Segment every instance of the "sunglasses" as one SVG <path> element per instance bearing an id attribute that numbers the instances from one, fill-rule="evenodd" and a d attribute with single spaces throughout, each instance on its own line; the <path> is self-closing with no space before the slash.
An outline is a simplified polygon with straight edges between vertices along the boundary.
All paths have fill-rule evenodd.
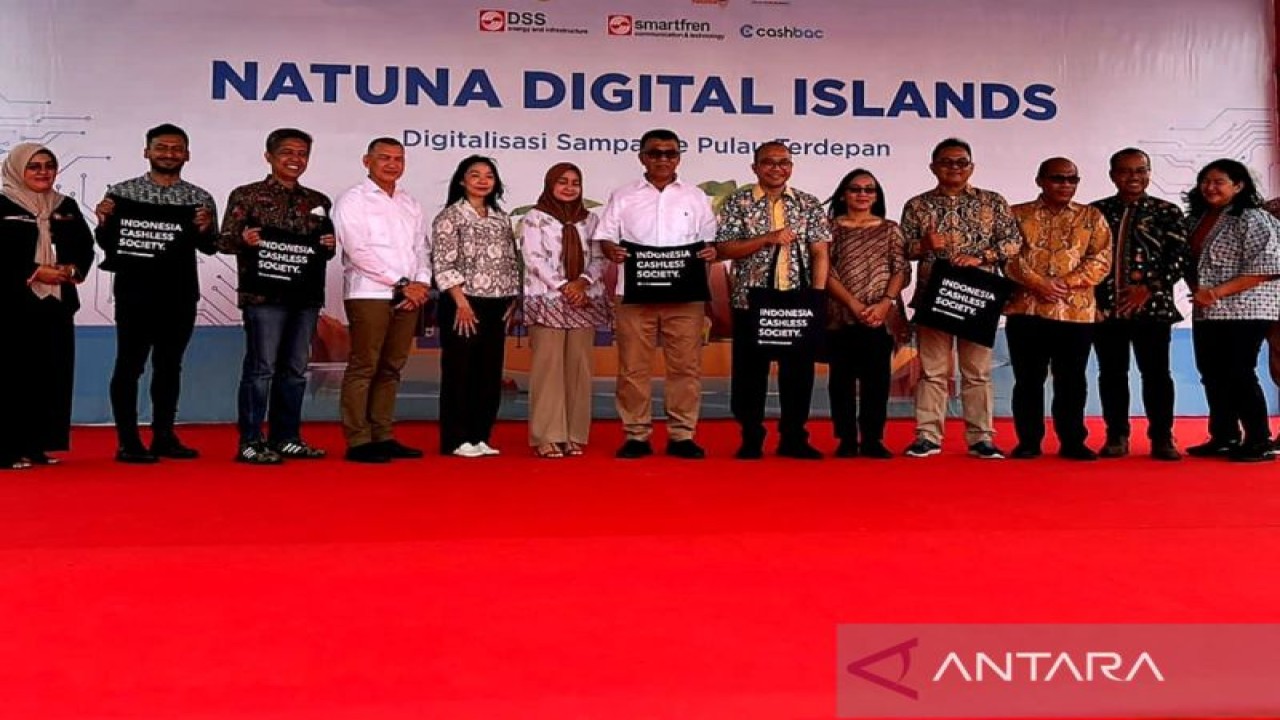
<path id="1" fill-rule="evenodd" d="M 959 169 L 965 169 L 971 166 L 972 164 L 971 160 L 960 158 L 962 159 L 943 159 L 935 160 L 933 164 L 939 167 Z"/>
<path id="2" fill-rule="evenodd" d="M 873 186 L 850 186 L 845 188 L 845 192 L 849 194 L 860 194 L 875 195 L 877 192 L 877 188 Z"/>
<path id="3" fill-rule="evenodd" d="M 1079 184 L 1081 179 L 1079 175 L 1072 175 L 1052 174 L 1044 177 L 1049 182 L 1057 184 Z"/>
<path id="4" fill-rule="evenodd" d="M 642 153 L 645 157 L 654 160 L 666 159 L 669 160 L 674 160 L 679 158 L 681 154 L 679 150 L 647 150 Z"/>

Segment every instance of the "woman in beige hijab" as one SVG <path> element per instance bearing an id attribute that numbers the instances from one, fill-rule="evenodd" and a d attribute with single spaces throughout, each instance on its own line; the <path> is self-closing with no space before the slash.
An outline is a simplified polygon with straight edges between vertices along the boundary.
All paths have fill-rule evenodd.
<path id="1" fill-rule="evenodd" d="M 74 314 L 79 307 L 76 285 L 82 281 L 94 257 L 92 234 L 77 203 L 54 190 L 58 164 L 53 152 L 33 142 L 12 146 L 3 162 L 3 194 L 0 198 L 0 336 L 6 349 L 0 353 L 0 470 L 29 468 L 34 464 L 52 464 L 57 461 L 46 453 L 68 449 L 74 367 Z"/>

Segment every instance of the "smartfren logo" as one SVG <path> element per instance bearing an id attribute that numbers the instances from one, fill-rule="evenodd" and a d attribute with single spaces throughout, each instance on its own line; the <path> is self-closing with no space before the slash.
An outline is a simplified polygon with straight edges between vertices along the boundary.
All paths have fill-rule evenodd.
<path id="1" fill-rule="evenodd" d="M 634 21 L 632 16 L 627 14 L 613 14 L 608 16 L 607 21 L 607 33 L 611 36 L 629 36 L 633 34 L 634 26 Z"/>

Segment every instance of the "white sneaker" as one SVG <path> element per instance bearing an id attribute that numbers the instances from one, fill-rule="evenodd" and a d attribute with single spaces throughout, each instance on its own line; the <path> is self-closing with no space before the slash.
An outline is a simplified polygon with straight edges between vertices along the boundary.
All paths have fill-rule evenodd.
<path id="1" fill-rule="evenodd" d="M 473 446 L 483 455 L 490 456 L 496 456 L 501 454 L 499 450 L 489 445 L 486 442 L 482 441 Z"/>
<path id="2" fill-rule="evenodd" d="M 464 442 L 455 449 L 452 454 L 455 456 L 467 458 L 475 458 L 482 457 L 485 453 L 479 446 Z"/>

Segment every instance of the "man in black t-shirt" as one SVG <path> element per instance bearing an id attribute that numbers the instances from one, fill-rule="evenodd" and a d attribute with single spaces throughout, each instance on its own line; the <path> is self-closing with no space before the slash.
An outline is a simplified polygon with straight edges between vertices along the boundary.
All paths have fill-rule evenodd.
<path id="1" fill-rule="evenodd" d="M 216 253 L 216 207 L 210 193 L 181 179 L 181 171 L 190 158 L 188 134 L 176 125 L 164 124 L 148 130 L 143 155 L 151 166 L 145 175 L 109 187 L 105 198 L 95 207 L 99 223 L 95 237 L 107 256 L 102 269 L 114 271 L 113 291 L 118 351 L 109 391 L 118 435 L 117 461 L 128 463 L 155 463 L 159 458 L 190 459 L 199 456 L 197 451 L 184 445 L 176 436 L 175 425 L 181 382 L 181 364 L 194 328 L 199 292 L 196 251 L 209 255 Z M 152 440 L 150 448 L 143 444 L 138 425 L 138 385 L 149 355 L 151 359 Z"/>

